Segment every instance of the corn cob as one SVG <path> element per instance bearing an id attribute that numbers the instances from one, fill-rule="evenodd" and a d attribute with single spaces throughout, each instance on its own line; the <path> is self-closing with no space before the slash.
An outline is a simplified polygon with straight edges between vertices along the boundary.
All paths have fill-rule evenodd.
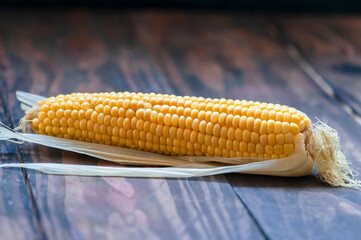
<path id="1" fill-rule="evenodd" d="M 49 98 L 38 103 L 39 107 L 34 111 L 28 112 L 25 120 L 32 120 L 31 127 L 36 133 L 71 139 L 148 151 L 168 155 L 206 156 L 215 157 L 245 157 L 275 159 L 291 156 L 295 149 L 295 139 L 303 138 L 308 141 L 311 136 L 311 120 L 303 113 L 293 108 L 276 104 L 271 104 L 241 100 L 214 99 L 199 97 L 183 97 L 165 94 L 121 93 L 112 92 L 91 94 L 83 93 L 76 93 Z"/>
<path id="2" fill-rule="evenodd" d="M 0 123 L 0 139 L 17 143 L 16 139 L 80 153 L 123 164 L 133 164 L 160 166 L 173 166 L 173 168 L 107 168 L 95 166 L 72 165 L 49 163 L 36 163 L 0 164 L 0 167 L 23 167 L 42 171 L 46 173 L 97 176 L 166 177 L 180 177 L 203 176 L 233 172 L 281 176 L 303 176 L 310 173 L 314 165 L 320 179 L 334 186 L 361 188 L 361 181 L 353 179 L 353 172 L 339 146 L 339 137 L 337 131 L 320 121 L 312 126 L 311 121 L 305 114 L 293 108 L 277 104 L 263 103 L 243 100 L 217 99 L 151 93 L 147 94 L 130 92 L 108 93 L 76 93 L 47 98 L 23 92 L 17 92 L 17 97 L 22 103 L 21 108 L 28 111 L 16 129 L 12 130 Z M 38 134 L 19 133 L 15 131 L 21 129 L 26 132 L 29 121 L 31 128 Z"/>

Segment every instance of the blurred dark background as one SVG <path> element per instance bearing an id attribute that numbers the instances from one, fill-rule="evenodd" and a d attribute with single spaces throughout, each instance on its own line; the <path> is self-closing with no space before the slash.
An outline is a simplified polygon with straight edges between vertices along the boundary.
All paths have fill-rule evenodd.
<path id="1" fill-rule="evenodd" d="M 138 8 L 145 9 L 149 8 L 184 9 L 200 9 L 215 10 L 238 11 L 252 11 L 303 12 L 334 12 L 338 13 L 361 12 L 361 0 L 2 0 L 0 3 L 0 7 L 4 8 L 5 7 L 41 7 L 52 8 L 66 7 L 109 8 Z"/>

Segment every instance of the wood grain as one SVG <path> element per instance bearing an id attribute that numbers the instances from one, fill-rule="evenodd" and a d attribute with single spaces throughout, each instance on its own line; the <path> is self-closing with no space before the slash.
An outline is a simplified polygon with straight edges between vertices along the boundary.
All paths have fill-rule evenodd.
<path id="1" fill-rule="evenodd" d="M 356 114 L 361 115 L 361 60 L 360 56 L 361 46 L 360 36 L 359 35 L 361 19 L 354 16 L 339 16 L 323 17 L 317 16 L 315 17 L 282 17 L 275 19 L 281 30 L 280 33 L 281 37 L 290 44 L 294 44 L 321 75 L 334 89 L 338 97 L 352 108 Z M 302 33 L 297 31 L 297 29 L 302 28 Z"/>
<path id="2" fill-rule="evenodd" d="M 150 13 L 142 15 L 133 14 L 134 27 L 137 31 L 146 51 L 157 65 L 166 72 L 174 72 L 170 79 L 180 75 L 184 78 L 189 78 L 181 87 L 182 91 L 192 94 L 219 97 L 241 98 L 286 104 L 306 112 L 314 121 L 316 117 L 327 120 L 329 124 L 339 130 L 343 145 L 349 149 L 349 158 L 357 171 L 361 171 L 361 165 L 357 160 L 361 153 L 357 145 L 361 140 L 360 134 L 361 128 L 338 104 L 335 100 L 328 98 L 303 72 L 287 55 L 282 45 L 272 39 L 266 34 L 267 30 L 257 19 L 250 16 L 199 14 L 171 14 Z M 333 188 L 317 181 L 313 175 L 302 178 L 283 178 L 241 175 L 226 175 L 234 188 L 269 238 L 280 239 L 337 239 L 343 236 L 353 239 L 360 226 L 360 192 L 354 190 Z M 179 69 L 176 76 L 173 69 Z"/>
<path id="3" fill-rule="evenodd" d="M 50 239 L 212 239 L 264 239 L 261 231 L 253 221 L 224 176 L 187 179 L 148 179 L 54 176 L 28 171 L 30 185 L 37 204 L 46 235 Z M 162 69 L 155 65 L 147 53 L 138 42 L 138 38 L 126 14 L 119 12 L 76 12 L 23 12 L 19 13 L 9 12 L 0 15 L 1 22 L 8 22 L 1 26 L 1 41 L 4 47 L 2 53 L 9 65 L 8 75 L 4 76 L 7 86 L 2 90 L 14 124 L 22 115 L 14 96 L 15 90 L 29 91 L 46 96 L 79 91 L 86 92 L 115 91 L 141 91 L 174 92 L 187 93 L 174 87 L 177 83 L 168 83 L 167 78 Z M 21 155 L 25 162 L 54 162 L 107 164 L 85 156 L 24 143 L 21 147 Z"/>
<path id="4" fill-rule="evenodd" d="M 41 230 L 39 229 L 38 222 L 34 213 L 32 203 L 23 173 L 20 169 L 0 169 L 0 231 L 1 239 L 41 239 Z M 10 163 L 19 161 L 17 151 L 13 143 L 1 142 L 0 145 L 0 163 Z M 3 107 L 4 103 L 1 92 L 0 95 L 0 123 L 9 124 Z M 5 83 L 2 77 L 0 77 L 0 82 L 3 86 Z M 0 66 L 2 63 L 1 58 L 0 60 Z"/>

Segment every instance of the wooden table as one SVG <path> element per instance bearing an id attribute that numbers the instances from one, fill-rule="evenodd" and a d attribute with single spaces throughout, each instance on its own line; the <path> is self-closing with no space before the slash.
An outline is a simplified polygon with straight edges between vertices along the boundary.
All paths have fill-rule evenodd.
<path id="1" fill-rule="evenodd" d="M 137 91 L 255 100 L 286 104 L 302 110 L 312 118 L 324 119 L 340 132 L 343 146 L 348 149 L 348 157 L 356 171 L 361 172 L 361 128 L 359 118 L 361 112 L 361 16 L 280 15 L 190 12 L 130 11 L 108 11 L 0 10 L 0 121 L 14 127 L 23 114 L 15 97 L 15 90 L 27 91 L 45 96 L 74 92 Z M 359 239 L 361 231 L 361 192 L 351 189 L 330 187 L 318 181 L 314 175 L 298 178 L 286 178 L 233 174 L 187 179 L 85 177 L 48 175 L 22 169 L 0 169 L 0 239 Z M 12 143 L 0 142 L 1 162 L 53 162 L 105 164 L 97 159 L 27 143 L 16 146 Z"/>

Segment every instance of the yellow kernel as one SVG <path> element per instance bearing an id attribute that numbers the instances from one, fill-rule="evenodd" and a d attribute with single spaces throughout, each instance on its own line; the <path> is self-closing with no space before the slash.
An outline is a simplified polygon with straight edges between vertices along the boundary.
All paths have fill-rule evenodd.
<path id="1" fill-rule="evenodd" d="M 254 114 L 254 118 L 261 118 L 262 114 L 262 110 L 258 108 L 256 108 Z"/>
<path id="2" fill-rule="evenodd" d="M 183 136 L 183 134 L 184 130 L 180 128 L 177 128 L 176 137 L 177 139 L 182 140 Z"/>
<path id="3" fill-rule="evenodd" d="M 305 126 L 305 122 L 302 120 L 299 124 L 300 131 L 302 132 L 304 130 Z"/>
<path id="4" fill-rule="evenodd" d="M 280 154 L 283 153 L 283 146 L 278 144 L 274 145 L 274 151 L 276 154 Z"/>
<path id="5" fill-rule="evenodd" d="M 251 143 L 248 143 L 247 149 L 249 153 L 255 153 L 256 151 L 256 145 L 254 143 L 250 142 Z"/>
<path id="6" fill-rule="evenodd" d="M 206 121 L 209 122 L 211 121 L 211 117 L 213 113 L 212 111 L 207 111 L 206 114 Z"/>
<path id="7" fill-rule="evenodd" d="M 228 150 L 232 150 L 233 148 L 233 141 L 228 139 L 226 141 L 226 149 Z"/>
<path id="8" fill-rule="evenodd" d="M 224 149 L 226 146 L 226 138 L 221 138 L 223 137 L 219 138 L 218 145 L 221 149 Z"/>
<path id="9" fill-rule="evenodd" d="M 263 145 L 261 143 L 257 143 L 259 144 L 256 144 L 256 153 L 259 154 L 263 154 L 265 150 Z"/>
<path id="10" fill-rule="evenodd" d="M 283 113 L 281 112 L 277 112 L 276 117 L 276 119 L 274 120 L 282 122 L 283 120 Z"/>
<path id="11" fill-rule="evenodd" d="M 67 108 L 64 112 L 64 117 L 66 118 L 70 118 L 71 116 L 72 111 L 68 109 Z"/>
<path id="12" fill-rule="evenodd" d="M 251 142 L 255 144 L 259 143 L 259 134 L 255 132 L 252 132 L 251 135 Z"/>
<path id="13" fill-rule="evenodd" d="M 273 147 L 269 145 L 268 145 L 266 146 L 265 147 L 265 153 L 270 155 L 274 153 Z"/>
<path id="14" fill-rule="evenodd" d="M 277 144 L 284 144 L 284 135 L 282 134 L 277 134 L 276 136 L 276 140 Z"/>
<path id="15" fill-rule="evenodd" d="M 110 125 L 111 117 L 110 115 L 106 115 L 104 118 L 104 124 L 106 125 Z"/>
<path id="16" fill-rule="evenodd" d="M 219 113 L 217 112 L 213 112 L 211 116 L 211 122 L 214 124 L 218 122 L 219 117 Z"/>
<path id="17" fill-rule="evenodd" d="M 126 116 L 125 114 L 126 118 L 132 119 L 135 115 L 135 114 L 134 110 L 130 109 L 129 108 L 126 112 Z"/>
<path id="18" fill-rule="evenodd" d="M 226 138 L 228 134 L 228 131 L 227 127 L 223 126 L 221 129 L 220 136 L 224 138 Z"/>
<path id="19" fill-rule="evenodd" d="M 155 132 L 156 136 L 162 136 L 163 130 L 163 125 L 159 124 L 158 124 L 156 128 L 156 134 Z"/>
<path id="20" fill-rule="evenodd" d="M 311 125 L 311 120 L 307 117 L 303 120 L 305 123 L 305 127 L 306 129 L 310 127 Z"/>
<path id="21" fill-rule="evenodd" d="M 267 109 L 263 109 L 261 115 L 261 119 L 266 121 L 269 120 L 269 111 Z"/>
<path id="22" fill-rule="evenodd" d="M 240 129 L 245 130 L 247 126 L 247 117 L 245 116 L 241 116 L 239 125 Z"/>
<path id="23" fill-rule="evenodd" d="M 71 110 L 71 116 L 74 120 L 78 119 L 78 111 L 77 110 L 73 110 L 72 112 Z"/>
<path id="24" fill-rule="evenodd" d="M 270 133 L 274 133 L 275 125 L 275 121 L 273 120 L 269 120 L 267 123 L 267 132 Z"/>
<path id="25" fill-rule="evenodd" d="M 194 119 L 198 117 L 199 111 L 198 109 L 193 109 L 191 112 L 191 117 L 194 118 Z"/>
<path id="26" fill-rule="evenodd" d="M 286 122 L 290 123 L 292 121 L 292 117 L 290 113 L 286 112 L 283 114 L 283 121 Z"/>
<path id="27" fill-rule="evenodd" d="M 199 112 L 198 115 L 198 119 L 201 121 L 206 119 L 206 112 L 203 110 Z M 218 122 L 218 119 L 217 120 Z"/>
<path id="28" fill-rule="evenodd" d="M 217 147 L 218 146 L 219 138 L 220 137 L 212 136 L 211 137 L 211 144 L 213 147 Z"/>
<path id="29" fill-rule="evenodd" d="M 111 116 L 116 117 L 120 116 L 119 115 L 119 110 L 115 105 L 113 108 L 112 106 L 111 112 Z"/>
<path id="30" fill-rule="evenodd" d="M 243 134 L 241 129 L 240 128 L 236 128 L 235 133 L 235 138 L 237 141 L 241 141 L 242 139 L 242 134 Z"/>
<path id="31" fill-rule="evenodd" d="M 60 107 L 59 103 L 53 103 L 52 105 L 51 103 L 50 109 L 55 112 L 60 108 Z"/>
<path id="32" fill-rule="evenodd" d="M 47 104 L 42 104 L 40 109 L 41 109 L 42 112 L 46 112 L 49 111 L 50 108 L 49 107 Z"/>
<path id="33" fill-rule="evenodd" d="M 203 121 L 200 121 L 199 126 L 199 132 L 203 133 L 207 132 L 206 131 L 207 122 L 205 120 L 201 120 Z"/>
<path id="34" fill-rule="evenodd" d="M 170 106 L 169 109 L 169 114 L 174 115 L 172 114 L 176 114 L 177 110 L 177 107 L 175 106 Z"/>
<path id="35" fill-rule="evenodd" d="M 171 121 L 173 122 L 171 122 L 172 126 L 173 126 L 177 127 L 179 123 L 179 118 L 177 114 L 173 114 L 172 117 Z"/>
<path id="36" fill-rule="evenodd" d="M 259 132 L 261 127 L 262 120 L 260 119 L 255 119 L 254 122 L 253 131 L 255 132 Z"/>
<path id="37" fill-rule="evenodd" d="M 222 156 L 222 149 L 218 147 L 215 148 L 215 154 L 214 152 L 215 156 L 220 157 Z"/>
<path id="38" fill-rule="evenodd" d="M 61 118 L 64 116 L 64 110 L 62 109 L 58 109 L 56 112 L 56 117 L 60 119 Z"/>
<path id="39" fill-rule="evenodd" d="M 300 129 L 298 125 L 294 123 L 291 123 L 290 126 L 290 130 L 292 134 L 296 135 L 300 133 Z"/>
<path id="40" fill-rule="evenodd" d="M 129 99 L 125 99 L 123 103 L 123 107 L 126 109 L 128 109 L 130 106 L 130 100 Z"/>
<path id="41" fill-rule="evenodd" d="M 282 123 L 280 121 L 276 121 L 275 123 L 274 132 L 276 134 L 278 134 L 282 132 Z"/>
<path id="42" fill-rule="evenodd" d="M 164 122 L 164 114 L 162 113 L 158 113 L 157 118 L 157 123 L 159 124 L 163 124 Z"/>
<path id="43" fill-rule="evenodd" d="M 67 125 L 67 119 L 64 117 L 63 116 L 60 120 L 60 125 L 64 127 L 68 126 Z"/>
<path id="44" fill-rule="evenodd" d="M 224 104 L 220 105 L 220 107 L 219 112 L 224 113 L 228 112 L 227 111 L 227 105 L 225 104 Z"/>
<path id="45" fill-rule="evenodd" d="M 239 115 L 235 115 L 233 118 L 233 120 L 232 124 L 235 129 L 239 128 L 239 124 L 241 117 Z"/>
<path id="46" fill-rule="evenodd" d="M 242 141 L 240 144 L 239 149 L 239 151 L 243 153 L 247 152 L 248 144 L 246 142 Z"/>
<path id="47" fill-rule="evenodd" d="M 166 115 L 165 113 L 164 120 L 164 124 L 168 126 L 170 126 L 172 122 L 172 117 L 168 112 Z"/>
<path id="48" fill-rule="evenodd" d="M 69 136 L 74 136 L 75 134 L 75 128 L 73 127 L 68 127 L 67 130 L 67 134 L 71 135 Z"/>
<path id="49" fill-rule="evenodd" d="M 218 122 L 221 126 L 227 125 L 226 124 L 227 114 L 226 113 L 222 113 L 219 115 Z"/>
<path id="50" fill-rule="evenodd" d="M 232 127 L 231 126 L 228 130 L 227 137 L 229 140 L 234 140 L 235 138 L 235 129 Z"/>
<path id="51" fill-rule="evenodd" d="M 49 118 L 45 118 L 43 121 L 43 122 L 46 126 L 50 126 L 52 123 L 51 119 Z"/>
<path id="52" fill-rule="evenodd" d="M 34 118 L 31 123 L 33 128 L 38 128 L 40 122 L 38 118 Z"/>
<path id="53" fill-rule="evenodd" d="M 55 118 L 56 116 L 55 112 L 53 110 L 49 110 L 47 113 L 47 116 L 51 119 Z"/>
<path id="54" fill-rule="evenodd" d="M 204 133 L 198 133 L 198 142 L 199 144 L 203 144 L 204 143 L 204 139 L 205 135 Z"/>
<path id="55" fill-rule="evenodd" d="M 209 135 L 213 133 L 213 124 L 210 122 L 208 122 L 206 126 L 206 134 L 210 134 Z"/>
<path id="56" fill-rule="evenodd" d="M 276 111 L 274 110 L 270 110 L 268 115 L 268 119 L 271 120 L 275 120 L 276 118 Z"/>
<path id="57" fill-rule="evenodd" d="M 253 117 L 254 115 L 255 108 L 254 107 L 250 107 L 247 111 L 247 116 L 249 117 Z"/>
<path id="58" fill-rule="evenodd" d="M 294 149 L 294 145 L 292 144 L 284 144 L 284 153 L 288 155 L 291 155 L 293 153 Z"/>
<path id="59" fill-rule="evenodd" d="M 191 130 L 187 129 L 184 129 L 183 136 L 183 137 L 186 141 L 190 140 Z"/>
<path id="60" fill-rule="evenodd" d="M 123 122 L 123 127 L 126 131 L 127 130 L 131 128 L 130 120 L 131 119 L 125 118 Z"/>
<path id="61" fill-rule="evenodd" d="M 242 107 L 240 106 L 236 106 L 234 109 L 234 115 L 241 115 L 241 113 Z"/>
<path id="62" fill-rule="evenodd" d="M 121 107 L 119 107 L 118 114 L 119 117 L 125 117 L 125 113 L 126 113 L 125 109 Z"/>
<path id="63" fill-rule="evenodd" d="M 150 114 L 149 119 L 152 123 L 156 123 L 157 122 L 158 114 L 156 111 L 151 111 Z M 145 117 L 145 119 L 148 119 L 148 117 Z M 145 111 L 149 112 L 148 109 Z M 137 113 L 139 111 L 138 109 Z M 144 116 L 140 117 L 143 118 L 143 117 Z"/>
<path id="64" fill-rule="evenodd" d="M 192 124 L 192 128 L 194 131 L 198 131 L 199 129 L 199 120 L 198 119 L 194 119 Z"/>
<path id="65" fill-rule="evenodd" d="M 273 134 L 268 134 L 268 144 L 272 146 L 275 144 L 276 144 L 276 135 L 272 133 Z"/>
<path id="66" fill-rule="evenodd" d="M 107 132 L 107 126 L 103 125 L 105 124 L 100 124 L 100 125 L 99 129 L 101 134 L 106 134 Z"/>
<path id="67" fill-rule="evenodd" d="M 233 123 L 233 115 L 232 114 L 228 114 L 226 118 L 226 125 L 227 127 L 231 127 Z"/>
<path id="68" fill-rule="evenodd" d="M 145 121 L 143 127 L 143 131 L 147 132 L 146 133 L 150 131 L 150 121 Z"/>
<path id="69" fill-rule="evenodd" d="M 79 120 L 84 119 L 85 119 L 85 111 L 81 109 L 78 111 L 78 118 Z"/>
<path id="70" fill-rule="evenodd" d="M 292 117 L 292 122 L 296 124 L 299 124 L 301 122 L 301 118 L 296 114 L 293 114 Z"/>
<path id="71" fill-rule="evenodd" d="M 285 141 L 286 145 L 288 143 L 294 143 L 294 135 L 290 132 L 286 133 L 284 136 Z"/>
<path id="72" fill-rule="evenodd" d="M 169 137 L 169 127 L 167 126 L 163 126 L 163 137 L 167 137 L 165 138 Z"/>
<path id="73" fill-rule="evenodd" d="M 196 131 L 192 131 L 190 137 L 190 141 L 191 143 L 195 143 L 196 142 L 198 137 L 198 133 Z"/>
<path id="74" fill-rule="evenodd" d="M 171 128 L 170 126 L 169 133 L 169 137 L 172 139 L 176 138 L 177 134 L 177 128 L 173 126 Z"/>
<path id="75" fill-rule="evenodd" d="M 213 135 L 216 136 L 220 136 L 221 128 L 219 124 L 217 123 L 216 123 L 213 128 Z"/>
<path id="76" fill-rule="evenodd" d="M 288 133 L 290 131 L 290 127 L 289 123 L 285 122 L 282 122 L 282 133 Z"/>
<path id="77" fill-rule="evenodd" d="M 251 138 L 251 132 L 248 130 L 244 130 L 243 132 L 243 136 L 242 137 L 243 141 L 248 142 L 250 142 Z"/>
<path id="78" fill-rule="evenodd" d="M 96 123 L 97 121 L 97 123 L 102 124 L 104 121 L 104 114 L 103 113 L 99 113 L 97 119 Z"/>
<path id="79" fill-rule="evenodd" d="M 85 119 L 81 119 L 83 120 L 80 120 L 79 125 L 80 125 L 80 129 L 82 130 L 86 130 L 87 128 L 87 121 Z"/>
<path id="80" fill-rule="evenodd" d="M 268 135 L 266 134 L 262 134 L 260 137 L 260 143 L 265 146 L 268 144 Z"/>

